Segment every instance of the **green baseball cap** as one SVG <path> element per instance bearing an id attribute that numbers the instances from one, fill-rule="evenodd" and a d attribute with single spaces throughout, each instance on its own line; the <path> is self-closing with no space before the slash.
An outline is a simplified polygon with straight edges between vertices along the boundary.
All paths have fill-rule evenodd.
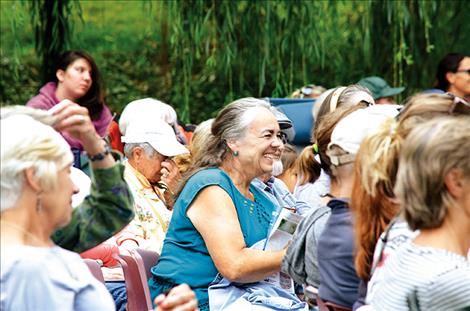
<path id="1" fill-rule="evenodd" d="M 397 95 L 404 91 L 405 87 L 395 87 L 397 88 L 390 87 L 386 81 L 380 77 L 376 76 L 372 76 L 361 79 L 358 84 L 365 87 L 369 89 L 373 96 L 374 100 L 384 97 L 389 97 Z"/>

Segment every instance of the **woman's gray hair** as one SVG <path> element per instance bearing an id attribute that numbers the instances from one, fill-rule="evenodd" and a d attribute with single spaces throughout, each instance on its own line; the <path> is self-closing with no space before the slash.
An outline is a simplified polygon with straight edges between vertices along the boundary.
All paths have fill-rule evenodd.
<path id="1" fill-rule="evenodd" d="M 57 186 L 57 171 L 72 163 L 73 157 L 69 146 L 62 136 L 51 127 L 32 118 L 36 115 L 41 117 L 46 116 L 43 112 L 37 110 L 32 113 L 31 107 L 26 110 L 22 108 L 9 107 L 1 109 L 1 128 L 0 151 L 1 155 L 0 176 L 1 202 L 0 207 L 1 211 L 14 207 L 22 192 L 24 185 L 24 171 L 28 169 L 33 169 L 35 178 L 43 191 L 54 190 Z M 49 117 L 45 121 L 52 121 Z M 24 110 L 27 114 L 23 114 Z"/>
<path id="2" fill-rule="evenodd" d="M 216 167 L 220 166 L 230 152 L 227 143 L 230 140 L 239 140 L 245 136 L 250 125 L 258 114 L 260 109 L 265 109 L 272 112 L 274 108 L 265 100 L 250 97 L 239 99 L 229 104 L 220 111 L 212 124 L 211 131 L 212 135 L 208 138 L 205 152 L 201 152 L 193 161 L 193 164 L 184 177 L 179 189 L 178 194 L 182 189 L 189 178 L 200 170 L 210 167 Z"/>
<path id="3" fill-rule="evenodd" d="M 150 158 L 154 156 L 157 152 L 150 144 L 145 142 L 146 143 L 126 143 L 124 146 L 124 154 L 128 159 L 132 159 L 133 157 L 133 150 L 138 147 L 142 148 L 147 156 Z"/>
<path id="4" fill-rule="evenodd" d="M 255 118 L 259 109 L 264 108 L 270 111 L 272 108 L 270 104 L 264 100 L 252 98 L 242 98 L 231 103 L 222 109 L 218 114 L 212 124 L 211 129 L 212 134 L 207 141 L 207 150 L 199 157 L 194 159 L 194 166 L 198 168 L 213 167 L 217 167 L 221 164 L 229 150 L 227 145 L 227 141 L 240 139 L 244 137 L 247 131 L 249 125 Z"/>
<path id="5" fill-rule="evenodd" d="M 415 127 L 408 136 L 403 145 L 400 158 L 396 184 L 394 191 L 401 204 L 405 218 L 412 230 L 437 228 L 441 226 L 449 209 L 456 208 L 456 203 L 452 196 L 447 189 L 445 182 L 445 176 L 453 169 L 460 170 L 466 178 L 470 178 L 470 158 L 468 154 L 470 149 L 470 120 L 469 116 L 453 117 L 438 117 Z"/>
<path id="6" fill-rule="evenodd" d="M 49 126 L 54 127 L 54 126 L 58 120 L 58 118 L 50 113 L 49 111 L 40 109 L 33 108 L 25 106 L 16 105 L 14 106 L 10 106 L 2 107 L 0 111 L 0 119 L 4 119 L 11 116 L 18 115 L 25 115 L 30 117 L 37 121 Z"/>

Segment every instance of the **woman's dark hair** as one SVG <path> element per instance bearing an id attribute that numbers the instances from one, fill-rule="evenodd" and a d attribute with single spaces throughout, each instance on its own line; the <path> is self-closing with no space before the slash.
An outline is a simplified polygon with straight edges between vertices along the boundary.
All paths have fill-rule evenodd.
<path id="1" fill-rule="evenodd" d="M 460 63 L 466 56 L 465 54 L 457 53 L 448 53 L 439 63 L 437 69 L 436 77 L 436 81 L 433 87 L 440 89 L 444 91 L 448 91 L 449 86 L 449 82 L 446 77 L 447 72 L 453 72 L 453 73 L 457 72 Z"/>
<path id="2" fill-rule="evenodd" d="M 91 119 L 94 120 L 98 119 L 102 112 L 105 101 L 104 87 L 99 70 L 94 60 L 90 55 L 83 51 L 71 50 L 63 53 L 60 57 L 54 72 L 60 69 L 64 71 L 75 61 L 79 59 L 85 59 L 91 67 L 91 75 L 92 83 L 90 88 L 84 96 L 77 100 L 78 104 L 88 109 Z M 54 82 L 58 82 L 57 78 L 54 74 Z"/>

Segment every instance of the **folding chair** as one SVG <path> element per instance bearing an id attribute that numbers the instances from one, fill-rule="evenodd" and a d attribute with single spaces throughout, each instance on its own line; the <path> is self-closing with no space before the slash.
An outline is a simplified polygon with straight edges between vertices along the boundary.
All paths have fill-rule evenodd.
<path id="1" fill-rule="evenodd" d="M 140 263 L 144 269 L 147 280 L 151 277 L 151 273 L 150 269 L 157 263 L 159 258 L 159 254 L 156 252 L 148 250 L 137 248 L 135 248 L 133 254 L 138 263 Z"/>
<path id="2" fill-rule="evenodd" d="M 101 265 L 97 260 L 91 259 L 85 258 L 87 259 L 83 259 L 83 260 L 88 267 L 93 276 L 98 280 L 104 284 L 105 282 L 102 271 L 101 270 Z"/>
<path id="3" fill-rule="evenodd" d="M 147 282 L 147 278 L 141 267 L 139 270 L 139 265 L 135 258 L 127 255 L 120 254 L 115 256 L 115 257 L 120 263 L 124 273 L 127 295 L 127 311 L 135 311 L 152 310 L 152 305 L 151 301 L 150 294 Z"/>

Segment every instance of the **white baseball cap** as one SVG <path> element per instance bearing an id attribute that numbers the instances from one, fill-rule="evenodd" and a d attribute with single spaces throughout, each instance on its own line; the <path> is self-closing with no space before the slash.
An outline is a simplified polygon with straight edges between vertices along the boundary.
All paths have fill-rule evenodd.
<path id="1" fill-rule="evenodd" d="M 144 120 L 134 120 L 127 125 L 126 133 L 121 139 L 123 143 L 149 143 L 156 151 L 165 156 L 169 157 L 189 153 L 185 146 L 178 142 L 174 130 L 165 122 L 159 119 L 150 120 L 146 119 Z"/>
<path id="2" fill-rule="evenodd" d="M 333 146 L 338 146 L 350 155 L 356 155 L 359 149 L 360 145 L 364 138 L 379 128 L 380 125 L 387 120 L 395 117 L 399 111 L 399 105 L 374 105 L 366 108 L 357 110 L 346 116 L 340 120 L 333 130 L 330 142 L 327 149 L 327 153 L 332 163 L 336 165 L 349 162 L 355 157 L 349 157 L 347 160 L 343 159 L 339 156 L 335 155 L 330 152 Z"/>
<path id="3" fill-rule="evenodd" d="M 120 132 L 124 135 L 126 135 L 126 131 L 129 124 L 135 120 L 150 119 L 160 119 L 171 125 L 176 124 L 177 120 L 177 116 L 176 112 L 173 107 L 161 101 L 151 98 L 145 98 L 143 99 L 135 100 L 126 105 L 120 116 L 119 123 Z"/>

